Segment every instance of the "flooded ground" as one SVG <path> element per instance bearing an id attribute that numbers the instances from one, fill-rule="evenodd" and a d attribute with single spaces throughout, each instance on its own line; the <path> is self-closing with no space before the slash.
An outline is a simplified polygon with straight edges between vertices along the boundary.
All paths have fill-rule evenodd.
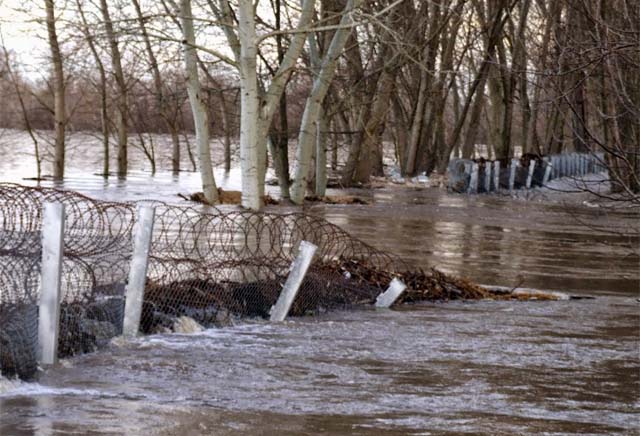
<path id="1" fill-rule="evenodd" d="M 437 190 L 390 187 L 357 193 L 371 199 L 374 204 L 359 206 L 312 205 L 304 210 L 324 217 L 377 248 L 399 255 L 418 268 L 436 267 L 488 284 L 557 290 L 596 299 L 555 302 L 489 302 L 424 304 L 383 311 L 339 312 L 272 325 L 254 322 L 190 335 L 151 336 L 70 360 L 44 373 L 36 384 L 0 381 L 0 434 L 252 434 L 458 434 L 466 432 L 492 434 L 640 434 L 640 302 L 638 214 L 572 204 L 529 202 L 504 197 L 451 195 Z M 90 175 L 99 159 L 70 169 L 63 186 L 95 197 L 116 200 L 151 198 L 174 202 L 181 200 L 175 194 L 198 191 L 199 179 L 194 173 L 169 174 L 161 171 L 152 179 L 142 163 L 126 181 Z M 12 157 L 0 162 L 0 181 L 20 182 L 32 169 L 28 156 L 23 162 Z M 217 172 L 218 183 L 228 189 L 239 189 L 239 174 Z"/>
<path id="2" fill-rule="evenodd" d="M 342 433 L 365 434 L 438 434 L 472 432 L 503 434 L 574 433 L 578 434 L 629 433 L 640 431 L 638 392 L 640 388 L 637 327 L 638 307 L 631 298 L 602 297 L 597 300 L 513 304 L 501 302 L 427 304 L 383 312 L 369 310 L 333 313 L 319 318 L 298 319 L 281 325 L 249 324 L 196 334 L 144 337 L 132 343 L 76 358 L 43 376 L 38 385 L 22 385 L 0 397 L 0 434 L 137 434 L 321 434 Z"/>

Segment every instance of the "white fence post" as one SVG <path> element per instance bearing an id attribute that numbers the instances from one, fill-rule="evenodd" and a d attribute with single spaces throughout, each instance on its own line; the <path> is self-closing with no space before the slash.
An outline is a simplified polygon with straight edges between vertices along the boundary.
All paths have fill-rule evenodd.
<path id="1" fill-rule="evenodd" d="M 379 295 L 378 296 L 375 303 L 375 307 L 382 308 L 389 308 L 405 290 L 406 286 L 400 279 L 394 278 L 391 282 L 387 290 Z"/>
<path id="2" fill-rule="evenodd" d="M 516 170 L 518 163 L 518 159 L 513 158 L 511 161 L 510 173 L 509 182 L 509 191 L 513 191 L 515 182 Z"/>
<path id="3" fill-rule="evenodd" d="M 43 210 L 42 235 L 42 256 L 38 328 L 38 348 L 37 352 L 39 363 L 47 365 L 55 364 L 57 360 L 61 295 L 61 283 L 65 213 L 64 205 L 60 203 L 45 203 Z"/>
<path id="4" fill-rule="evenodd" d="M 147 271 L 155 213 L 155 208 L 146 206 L 138 207 L 137 221 L 134 230 L 134 242 L 132 258 L 126 289 L 125 311 L 123 325 L 123 336 L 130 338 L 137 336 L 139 330 Z"/>
<path id="5" fill-rule="evenodd" d="M 471 170 L 470 181 L 468 191 L 468 193 L 477 193 L 478 191 L 478 181 L 479 165 L 475 162 L 471 164 Z"/>
<path id="6" fill-rule="evenodd" d="M 500 161 L 495 161 L 493 164 L 494 168 L 493 168 L 494 188 L 495 191 L 498 192 L 500 188 Z"/>
<path id="7" fill-rule="evenodd" d="M 530 189 L 532 181 L 533 174 L 535 170 L 536 161 L 535 159 L 531 159 L 529 163 L 528 173 L 526 181 L 526 189 Z"/>
<path id="8" fill-rule="evenodd" d="M 545 166 L 545 170 L 542 183 L 543 186 L 546 186 L 551 176 L 552 168 L 552 166 L 548 157 L 544 157 Z"/>
<path id="9" fill-rule="evenodd" d="M 488 193 L 491 191 L 491 170 L 492 166 L 490 161 L 485 161 L 484 172 L 485 170 L 485 177 L 484 184 L 485 192 Z"/>
<path id="10" fill-rule="evenodd" d="M 298 255 L 292 264 L 291 269 L 280 295 L 275 305 L 270 309 L 270 321 L 275 322 L 282 322 L 286 317 L 303 281 L 315 253 L 318 247 L 310 242 L 301 241 Z"/>

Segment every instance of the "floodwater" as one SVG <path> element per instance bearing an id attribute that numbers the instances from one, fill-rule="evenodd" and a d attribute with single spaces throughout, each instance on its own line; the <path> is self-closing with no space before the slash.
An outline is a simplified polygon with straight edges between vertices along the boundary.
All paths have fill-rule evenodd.
<path id="1" fill-rule="evenodd" d="M 572 204 L 531 202 L 502 197 L 450 195 L 436 190 L 391 187 L 357 193 L 374 201 L 370 206 L 312 205 L 304 210 L 324 217 L 377 248 L 397 254 L 418 268 L 436 267 L 487 284 L 552 290 L 596 298 L 555 302 L 463 302 L 411 305 L 387 311 L 359 310 L 291 320 L 278 326 L 255 321 L 188 335 L 157 335 L 117 344 L 96 353 L 76 357 L 44 372 L 36 384 L 0 380 L 0 434 L 158 434 L 162 435 L 219 434 L 640 434 L 640 275 L 638 213 Z M 176 176 L 161 171 L 151 179 L 140 159 L 128 180 L 104 179 L 90 174 L 99 170 L 99 158 L 78 148 L 77 156 L 92 156 L 69 172 L 63 186 L 95 197 L 116 200 L 151 198 L 179 202 L 177 194 L 198 191 L 198 176 L 187 171 Z M 8 157 L 0 162 L 0 181 L 18 181 L 33 174 L 29 158 Z M 218 183 L 228 189 L 238 189 L 237 171 L 226 176 L 217 171 Z"/>

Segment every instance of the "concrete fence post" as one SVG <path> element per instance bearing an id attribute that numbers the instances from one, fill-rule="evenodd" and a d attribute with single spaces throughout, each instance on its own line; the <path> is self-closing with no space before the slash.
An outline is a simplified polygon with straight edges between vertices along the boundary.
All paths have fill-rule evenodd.
<path id="1" fill-rule="evenodd" d="M 545 164 L 545 170 L 542 183 L 543 186 L 546 186 L 550 179 L 553 168 L 549 158 L 545 156 L 544 160 Z"/>
<path id="2" fill-rule="evenodd" d="M 515 182 L 516 171 L 518 164 L 518 159 L 514 158 L 511 161 L 510 171 L 509 182 L 509 192 L 513 191 Z"/>
<path id="3" fill-rule="evenodd" d="M 579 153 L 577 155 L 577 169 L 576 173 L 579 177 L 580 176 L 583 174 L 583 155 Z"/>
<path id="4" fill-rule="evenodd" d="M 57 354 L 59 330 L 61 295 L 61 282 L 65 217 L 65 209 L 62 203 L 45 203 L 43 209 L 42 236 L 42 256 L 38 328 L 38 345 L 37 356 L 40 363 L 46 365 L 51 365 L 57 362 Z"/>
<path id="5" fill-rule="evenodd" d="M 468 193 L 472 193 L 474 194 L 478 192 L 478 183 L 479 169 L 479 165 L 475 162 L 471 164 L 471 173 L 469 186 L 468 191 Z"/>
<path id="6" fill-rule="evenodd" d="M 394 278 L 391 282 L 387 290 L 380 294 L 377 298 L 375 303 L 375 307 L 380 308 L 389 308 L 405 290 L 406 286 L 400 279 Z"/>
<path id="7" fill-rule="evenodd" d="M 531 159 L 529 163 L 528 173 L 526 181 L 526 189 L 530 189 L 532 181 L 534 170 L 535 172 L 536 161 L 535 159 Z"/>
<path id="8" fill-rule="evenodd" d="M 501 167 L 500 161 L 494 161 L 493 163 L 493 167 L 494 189 L 497 193 L 500 189 L 500 165 Z"/>
<path id="9" fill-rule="evenodd" d="M 485 170 L 484 176 L 485 174 L 484 183 L 485 192 L 489 193 L 491 190 L 491 170 L 492 166 L 490 161 L 485 161 L 484 172 Z"/>
<path id="10" fill-rule="evenodd" d="M 559 177 L 559 169 L 558 167 L 559 163 L 559 159 L 557 155 L 552 155 L 551 158 L 552 173 L 551 178 L 555 179 Z"/>
<path id="11" fill-rule="evenodd" d="M 310 242 L 301 241 L 298 255 L 291 266 L 290 272 L 284 285 L 280 295 L 276 303 L 270 310 L 270 321 L 275 322 L 282 322 L 286 317 L 297 294 L 318 247 Z"/>
<path id="12" fill-rule="evenodd" d="M 133 252 L 132 257 L 126 290 L 125 309 L 123 325 L 123 336 L 129 338 L 137 336 L 139 330 L 147 271 L 152 237 L 155 212 L 155 208 L 146 206 L 138 207 L 137 220 L 135 224 L 134 231 Z"/>

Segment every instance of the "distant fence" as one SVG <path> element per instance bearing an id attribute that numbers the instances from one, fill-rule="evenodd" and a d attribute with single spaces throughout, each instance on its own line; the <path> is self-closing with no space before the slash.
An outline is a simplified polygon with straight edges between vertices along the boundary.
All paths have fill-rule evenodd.
<path id="1" fill-rule="evenodd" d="M 504 191 L 512 191 L 516 189 L 527 189 L 544 186 L 551 180 L 563 177 L 581 177 L 590 173 L 599 173 L 606 170 L 606 166 L 603 153 L 569 153 L 541 157 L 527 153 L 518 159 L 489 161 L 484 159 L 477 160 L 459 159 L 451 160 L 448 167 L 448 187 L 450 191 L 471 194 Z"/>

